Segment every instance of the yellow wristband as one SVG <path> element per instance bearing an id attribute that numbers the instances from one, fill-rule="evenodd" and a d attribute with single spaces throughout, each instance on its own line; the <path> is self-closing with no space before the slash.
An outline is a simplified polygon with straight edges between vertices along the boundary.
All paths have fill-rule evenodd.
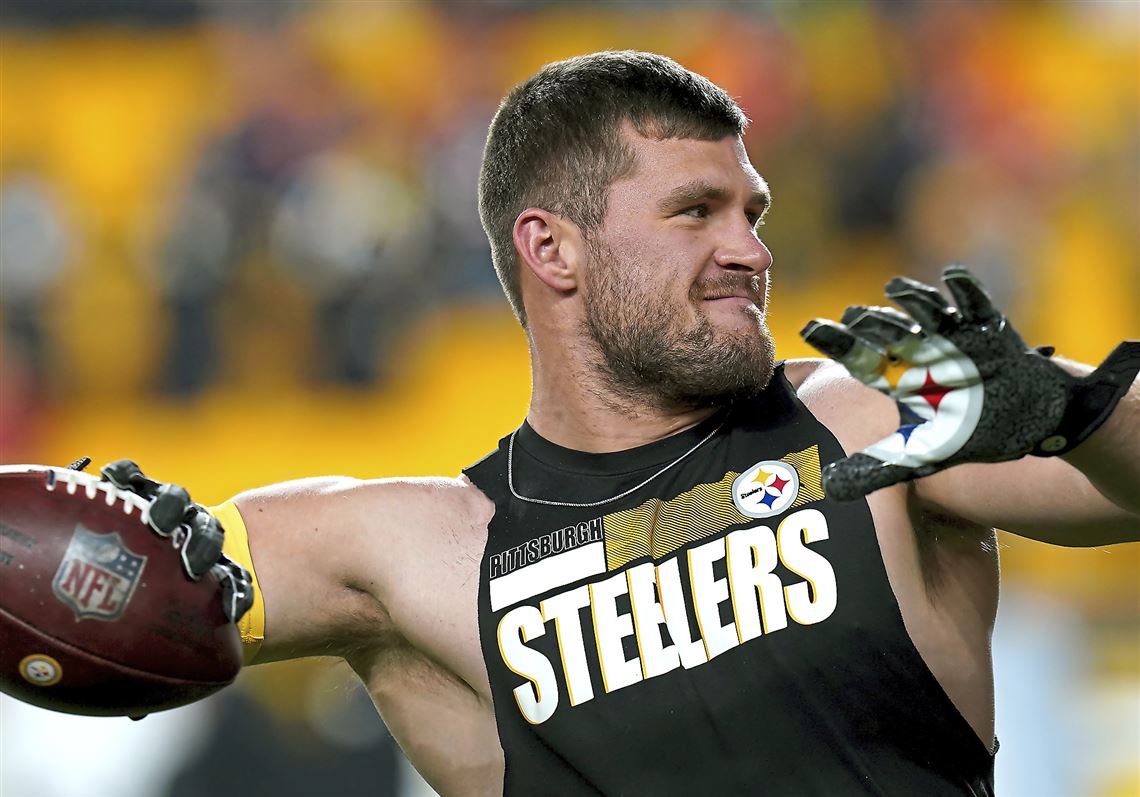
<path id="1" fill-rule="evenodd" d="M 246 526 L 238 509 L 231 499 L 218 506 L 206 508 L 208 512 L 219 521 L 225 531 L 223 551 L 228 557 L 242 566 L 250 573 L 254 595 L 253 605 L 239 621 L 238 626 L 243 646 L 245 664 L 249 664 L 257 654 L 264 638 L 265 613 L 262 595 L 253 563 Z"/>

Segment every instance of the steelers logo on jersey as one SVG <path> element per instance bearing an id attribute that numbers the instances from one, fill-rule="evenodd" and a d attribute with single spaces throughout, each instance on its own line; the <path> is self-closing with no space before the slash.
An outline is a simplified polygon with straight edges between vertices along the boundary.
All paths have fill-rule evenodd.
<path id="1" fill-rule="evenodd" d="M 765 518 L 780 514 L 789 508 L 795 501 L 799 493 L 799 477 L 796 469 L 786 463 L 775 460 L 768 460 L 757 463 L 736 478 L 732 486 L 732 497 L 734 505 L 744 515 L 751 518 Z"/>

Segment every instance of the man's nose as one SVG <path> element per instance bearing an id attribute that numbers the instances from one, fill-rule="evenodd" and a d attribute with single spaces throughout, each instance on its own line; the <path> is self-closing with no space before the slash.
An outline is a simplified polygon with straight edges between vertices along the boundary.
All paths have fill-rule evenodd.
<path id="1" fill-rule="evenodd" d="M 728 270 L 738 271 L 747 270 L 757 274 L 766 270 L 773 264 L 773 256 L 765 244 L 760 240 L 751 226 L 741 230 L 733 230 L 732 240 L 719 249 L 714 258 L 717 265 Z"/>

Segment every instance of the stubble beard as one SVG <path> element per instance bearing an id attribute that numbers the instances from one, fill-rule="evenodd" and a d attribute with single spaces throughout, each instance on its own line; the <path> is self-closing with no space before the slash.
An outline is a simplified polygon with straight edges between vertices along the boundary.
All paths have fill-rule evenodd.
<path id="1" fill-rule="evenodd" d="M 689 325 L 690 309 L 670 307 L 667 299 L 631 278 L 635 271 L 606 246 L 592 242 L 585 297 L 585 329 L 596 350 L 594 366 L 612 403 L 634 412 L 639 405 L 662 410 L 692 409 L 726 405 L 755 396 L 767 386 L 774 372 L 774 345 L 762 311 L 755 307 L 740 309 L 756 325 L 745 332 L 718 330 L 705 313 L 700 300 L 708 291 L 753 278 L 729 273 L 715 284 L 697 283 L 690 292 L 689 301 L 697 307 L 697 322 Z"/>

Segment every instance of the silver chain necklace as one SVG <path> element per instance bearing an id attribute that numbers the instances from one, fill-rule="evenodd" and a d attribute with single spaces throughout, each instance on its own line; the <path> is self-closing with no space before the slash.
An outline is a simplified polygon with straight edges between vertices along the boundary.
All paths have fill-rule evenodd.
<path id="1" fill-rule="evenodd" d="M 513 454 L 515 439 L 518 430 L 512 432 L 509 440 L 508 449 L 507 478 L 509 490 L 515 498 L 528 503 L 577 508 L 586 508 L 600 506 L 623 498 L 637 491 L 681 462 L 714 436 L 725 425 L 723 420 L 706 436 L 674 460 L 635 486 L 617 495 L 594 502 L 568 502 L 542 499 L 520 495 L 514 486 L 513 471 Z"/>

